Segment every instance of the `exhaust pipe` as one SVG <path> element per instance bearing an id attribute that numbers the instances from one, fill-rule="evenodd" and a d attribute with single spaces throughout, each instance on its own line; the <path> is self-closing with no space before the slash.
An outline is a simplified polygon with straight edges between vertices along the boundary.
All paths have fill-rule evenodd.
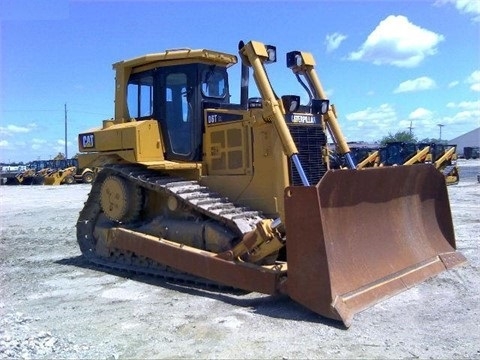
<path id="1" fill-rule="evenodd" d="M 249 66 L 247 66 L 242 60 L 241 73 L 241 80 L 240 99 L 241 105 L 244 110 L 248 109 L 249 77 Z"/>

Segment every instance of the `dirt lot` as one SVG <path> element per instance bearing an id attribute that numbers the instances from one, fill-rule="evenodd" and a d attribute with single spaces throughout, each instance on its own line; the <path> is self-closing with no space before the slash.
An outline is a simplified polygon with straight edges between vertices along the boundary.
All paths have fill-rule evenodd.
<path id="1" fill-rule="evenodd" d="M 84 262 L 76 243 L 75 222 L 89 191 L 90 185 L 54 186 L 0 186 L 0 358 L 80 358 L 113 359 L 136 358 L 252 358 L 256 359 L 279 358 L 480 358 L 480 185 L 475 177 L 480 171 L 480 160 L 460 160 L 461 182 L 448 188 L 453 216 L 458 248 L 470 261 L 467 265 L 446 272 L 357 315 L 351 328 L 346 330 L 337 323 L 319 317 L 284 297 L 272 297 L 254 293 L 246 295 L 213 292 L 128 273 L 106 273 Z"/>

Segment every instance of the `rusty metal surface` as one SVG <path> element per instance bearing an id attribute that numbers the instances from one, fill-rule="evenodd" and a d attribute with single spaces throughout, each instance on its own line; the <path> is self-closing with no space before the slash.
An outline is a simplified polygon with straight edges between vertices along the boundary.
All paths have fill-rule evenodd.
<path id="1" fill-rule="evenodd" d="M 108 242 L 110 247 L 131 251 L 138 255 L 140 255 L 176 269 L 182 271 L 240 289 L 250 291 L 255 291 L 267 294 L 276 294 L 280 275 L 286 273 L 280 268 L 268 268 L 241 262 L 227 261 L 210 252 L 197 249 L 141 233 L 121 228 L 114 228 L 109 230 L 110 234 Z"/>
<path id="2" fill-rule="evenodd" d="M 455 240 L 447 191 L 443 175 L 430 165 L 417 165 L 367 169 L 362 171 L 346 170 L 329 171 L 316 186 L 287 188 L 285 201 L 286 213 L 288 275 L 287 290 L 290 297 L 314 311 L 327 317 L 341 320 L 349 327 L 354 314 L 380 301 L 412 286 L 448 268 L 465 262 L 463 255 L 455 252 Z"/>

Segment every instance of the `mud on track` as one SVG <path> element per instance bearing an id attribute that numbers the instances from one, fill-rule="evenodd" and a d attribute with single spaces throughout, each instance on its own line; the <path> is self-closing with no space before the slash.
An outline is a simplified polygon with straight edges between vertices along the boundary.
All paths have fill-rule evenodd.
<path id="1" fill-rule="evenodd" d="M 480 185 L 475 177 L 480 171 L 480 160 L 459 160 L 461 183 L 448 187 L 458 248 L 469 260 L 468 265 L 446 272 L 357 315 L 350 329 L 345 330 L 339 324 L 317 316 L 285 297 L 272 297 L 255 293 L 245 294 L 223 293 L 129 273 L 106 272 L 85 262 L 76 244 L 75 224 L 91 185 L 53 186 L 0 186 L 0 358 L 94 358 L 98 359 L 149 358 L 246 358 L 257 359 L 280 358 L 480 358 Z"/>

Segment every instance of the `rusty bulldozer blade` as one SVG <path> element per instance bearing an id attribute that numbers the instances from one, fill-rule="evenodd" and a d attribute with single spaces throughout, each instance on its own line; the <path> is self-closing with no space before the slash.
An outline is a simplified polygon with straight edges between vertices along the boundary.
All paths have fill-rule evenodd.
<path id="1" fill-rule="evenodd" d="M 348 327 L 355 314 L 390 296 L 407 289 L 444 270 L 465 262 L 464 256 L 455 250 L 456 246 L 447 190 L 443 175 L 431 165 L 417 165 L 367 169 L 363 171 L 349 170 L 329 171 L 316 186 L 287 188 L 285 200 L 286 214 L 288 275 L 287 290 L 290 297 L 310 309 L 324 316 L 340 320 Z"/>

